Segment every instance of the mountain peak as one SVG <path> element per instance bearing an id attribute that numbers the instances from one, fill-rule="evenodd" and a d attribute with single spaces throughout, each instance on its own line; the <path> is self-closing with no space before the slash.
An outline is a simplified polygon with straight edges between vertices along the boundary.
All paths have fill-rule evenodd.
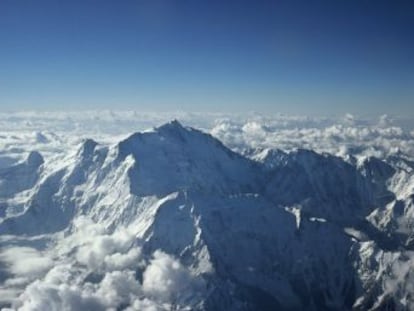
<path id="1" fill-rule="evenodd" d="M 125 139 L 118 144 L 120 158 L 124 158 L 127 154 L 134 154 L 145 145 L 148 147 L 150 146 L 154 147 L 158 145 L 158 148 L 163 148 L 164 144 L 160 141 L 159 137 L 168 138 L 173 138 L 174 141 L 178 137 L 180 141 L 184 141 L 183 136 L 187 132 L 189 132 L 189 128 L 184 127 L 180 122 L 175 119 L 158 127 L 156 127 L 150 131 L 139 132 L 135 132 Z"/>
<path id="2" fill-rule="evenodd" d="M 179 128 L 184 128 L 184 126 L 176 119 L 174 119 L 160 126 L 160 128 L 164 127 Z"/>
<path id="3" fill-rule="evenodd" d="M 44 163 L 44 160 L 42 156 L 39 152 L 35 151 L 31 151 L 28 156 L 26 161 L 28 165 L 35 166 L 39 166 Z"/>
<path id="4" fill-rule="evenodd" d="M 155 131 L 161 133 L 173 133 L 188 132 L 189 130 L 189 128 L 187 128 L 180 123 L 177 119 L 173 119 L 173 120 L 164 124 L 160 126 L 155 128 Z"/>
<path id="5" fill-rule="evenodd" d="M 118 160 L 123 160 L 131 154 L 136 164 L 128 171 L 131 182 L 131 192 L 139 195 L 160 194 L 167 194 L 182 189 L 197 189 L 204 192 L 219 191 L 229 193 L 239 193 L 252 186 L 253 182 L 254 169 L 252 166 L 252 162 L 241 156 L 234 153 L 209 134 L 182 125 L 176 119 L 151 131 L 133 134 L 118 144 Z"/>
<path id="6" fill-rule="evenodd" d="M 95 148 L 98 144 L 97 142 L 92 139 L 85 139 L 82 144 L 81 147 L 78 152 L 80 156 L 84 158 L 92 155 Z"/>

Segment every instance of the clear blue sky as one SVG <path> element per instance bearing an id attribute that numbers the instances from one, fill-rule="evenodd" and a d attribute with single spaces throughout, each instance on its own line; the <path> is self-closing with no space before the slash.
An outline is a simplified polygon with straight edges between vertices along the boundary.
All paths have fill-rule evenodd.
<path id="1" fill-rule="evenodd" d="M 414 114 L 414 1 L 388 0 L 263 1 L 259 0 L 135 0 L 64 0 L 0 0 L 0 110 L 40 109 L 44 110 L 109 109 L 216 111 L 250 111 L 310 114 L 375 113 Z"/>

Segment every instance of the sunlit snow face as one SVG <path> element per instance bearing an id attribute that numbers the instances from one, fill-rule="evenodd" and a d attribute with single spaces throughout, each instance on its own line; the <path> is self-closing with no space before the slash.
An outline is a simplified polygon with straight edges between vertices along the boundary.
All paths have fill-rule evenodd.
<path id="1" fill-rule="evenodd" d="M 204 290 L 203 281 L 195 276 L 174 257 L 161 251 L 155 251 L 152 256 L 146 258 L 141 255 L 141 248 L 137 246 L 135 237 L 128 228 L 121 227 L 111 234 L 101 225 L 94 223 L 88 218 L 82 217 L 75 220 L 73 232 L 65 237 L 47 238 L 49 246 L 45 247 L 34 241 L 19 239 L 0 251 L 0 259 L 5 273 L 2 277 L 4 282 L 0 290 L 2 304 L 12 303 L 12 307 L 18 310 L 105 310 L 128 306 L 127 310 L 166 310 L 173 303 L 184 308 L 189 296 L 196 297 Z M 31 246 L 14 246 L 19 243 Z"/>

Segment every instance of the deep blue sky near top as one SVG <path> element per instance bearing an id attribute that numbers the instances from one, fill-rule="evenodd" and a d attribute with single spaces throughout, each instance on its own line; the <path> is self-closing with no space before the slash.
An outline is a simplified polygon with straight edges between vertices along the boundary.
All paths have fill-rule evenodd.
<path id="1" fill-rule="evenodd" d="M 288 0 L 284 1 L 246 0 L 112 0 L 0 0 L 0 110 L 40 109 L 45 110 L 108 109 L 216 111 L 257 111 L 266 113 L 339 114 L 347 112 L 365 114 L 414 114 L 414 2 L 398 0 Z"/>

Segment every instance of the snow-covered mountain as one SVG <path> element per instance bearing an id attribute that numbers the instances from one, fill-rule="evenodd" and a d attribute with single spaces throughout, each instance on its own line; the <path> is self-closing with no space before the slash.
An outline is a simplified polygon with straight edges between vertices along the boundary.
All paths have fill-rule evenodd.
<path id="1" fill-rule="evenodd" d="M 0 169 L 0 303 L 6 308 L 22 310 L 363 310 L 414 310 L 414 173 L 414 163 L 397 153 L 384 159 L 343 157 L 301 149 L 289 152 L 273 149 L 258 149 L 242 155 L 230 150 L 212 136 L 173 121 L 152 130 L 134 134 L 110 146 L 86 139 L 74 152 L 69 152 L 63 157 L 46 160 L 37 152 L 32 152 L 25 161 Z"/>

